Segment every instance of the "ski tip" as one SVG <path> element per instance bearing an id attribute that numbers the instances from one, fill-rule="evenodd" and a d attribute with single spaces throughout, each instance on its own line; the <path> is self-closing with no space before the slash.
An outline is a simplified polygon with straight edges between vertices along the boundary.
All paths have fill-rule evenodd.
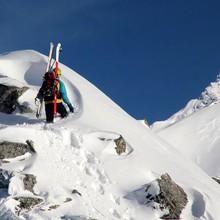
<path id="1" fill-rule="evenodd" d="M 57 47 L 57 51 L 62 52 L 62 50 L 61 43 L 58 43 Z"/>

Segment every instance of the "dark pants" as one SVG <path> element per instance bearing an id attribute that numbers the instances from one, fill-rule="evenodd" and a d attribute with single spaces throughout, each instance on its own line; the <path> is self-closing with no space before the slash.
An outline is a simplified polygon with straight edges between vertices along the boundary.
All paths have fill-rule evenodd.
<path id="1" fill-rule="evenodd" d="M 52 123 L 54 118 L 54 103 L 49 103 L 51 104 L 47 104 L 45 105 L 46 119 L 47 122 Z M 67 117 L 68 113 L 65 107 L 62 103 L 57 103 L 57 113 L 59 113 L 62 118 Z"/>

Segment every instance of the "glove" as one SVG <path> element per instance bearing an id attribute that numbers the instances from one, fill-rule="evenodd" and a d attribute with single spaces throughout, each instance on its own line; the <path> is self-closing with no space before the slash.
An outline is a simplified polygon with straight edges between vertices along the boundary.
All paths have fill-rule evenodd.
<path id="1" fill-rule="evenodd" d="M 39 104 L 39 100 L 36 96 L 35 101 L 35 105 L 38 106 Z"/>
<path id="2" fill-rule="evenodd" d="M 72 104 L 68 104 L 68 105 L 70 112 L 74 113 L 72 112 L 74 112 L 74 108 L 73 108 Z"/>

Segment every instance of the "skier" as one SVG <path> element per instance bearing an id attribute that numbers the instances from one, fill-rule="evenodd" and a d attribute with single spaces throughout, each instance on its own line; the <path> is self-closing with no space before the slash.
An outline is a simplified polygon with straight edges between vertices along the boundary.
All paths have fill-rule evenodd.
<path id="1" fill-rule="evenodd" d="M 70 112 L 74 113 L 74 109 L 71 103 L 68 98 L 66 90 L 64 83 L 60 80 L 61 72 L 60 68 L 59 70 L 58 68 L 58 78 L 55 78 L 55 67 L 52 72 L 50 71 L 45 73 L 44 80 L 42 85 L 35 99 L 35 103 L 39 98 L 39 100 L 44 99 L 45 104 L 46 120 L 49 123 L 53 123 L 54 117 L 54 95 L 56 92 L 57 96 L 56 104 L 57 106 L 57 111 L 60 115 L 63 118 L 67 117 L 68 113 L 63 103 L 63 102 L 66 103 L 69 108 Z"/>

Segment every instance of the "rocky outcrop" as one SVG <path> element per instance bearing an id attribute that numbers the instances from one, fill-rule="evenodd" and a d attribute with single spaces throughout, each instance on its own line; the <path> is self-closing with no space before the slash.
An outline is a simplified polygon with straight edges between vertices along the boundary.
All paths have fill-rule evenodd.
<path id="1" fill-rule="evenodd" d="M 9 185 L 14 183 L 13 182 L 12 180 L 17 177 L 22 179 L 23 181 L 23 186 L 20 186 L 25 190 L 30 191 L 33 196 L 28 197 L 16 196 L 10 199 L 13 199 L 19 202 L 19 203 L 15 208 L 15 214 L 18 216 L 22 213 L 30 211 L 31 209 L 35 207 L 39 204 L 43 202 L 43 199 L 40 198 L 35 196 L 34 189 L 34 185 L 37 183 L 36 178 L 34 175 L 30 174 L 23 174 L 16 172 L 0 169 L 0 188 L 3 188 L 8 189 L 12 186 Z M 7 216 L 11 216 L 13 215 L 12 211 L 11 214 L 8 209 L 7 213 L 8 212 Z M 10 219 L 17 219 L 16 216 L 14 216 Z"/>
<path id="2" fill-rule="evenodd" d="M 122 136 L 120 134 L 120 137 L 114 140 L 115 144 L 116 144 L 116 148 L 115 148 L 118 155 L 119 155 L 126 152 L 126 142 Z"/>
<path id="3" fill-rule="evenodd" d="M 0 160 L 12 158 L 23 155 L 28 152 L 32 152 L 31 153 L 35 152 L 33 145 L 31 141 L 28 141 L 26 142 L 27 144 L 12 142 L 6 141 L 2 141 L 4 142 L 0 142 Z M 2 162 L 4 162 L 3 160 Z"/>
<path id="4" fill-rule="evenodd" d="M 13 172 L 2 169 L 0 169 L 0 188 L 8 188 L 10 181 Z"/>
<path id="5" fill-rule="evenodd" d="M 20 187 L 30 192 L 34 196 L 30 197 L 24 197 L 16 196 L 10 199 L 14 199 L 20 203 L 16 206 L 16 210 L 15 212 L 18 216 L 23 212 L 27 212 L 37 205 L 43 202 L 44 201 L 40 198 L 36 197 L 34 191 L 34 186 L 37 182 L 35 176 L 31 174 L 24 174 L 21 172 L 9 171 L 4 169 L 0 169 L 0 188 L 3 188 L 9 191 L 10 187 L 14 188 L 13 187 L 13 178 L 19 178 L 23 181 L 23 186 Z M 35 152 L 33 143 L 30 139 L 26 141 L 27 144 L 4 141 L 0 143 L 0 160 L 3 162 L 7 162 L 9 163 L 11 161 L 5 161 L 5 159 L 12 159 L 23 155 L 28 152 L 33 153 Z M 7 216 L 12 216 L 11 219 L 17 219 L 16 216 L 13 216 L 13 213 L 6 209 Z M 4 213 L 1 215 L 4 216 Z"/>
<path id="6" fill-rule="evenodd" d="M 33 193 L 34 195 L 34 189 L 33 189 L 35 184 L 37 183 L 36 178 L 34 175 L 30 174 L 25 174 L 25 175 L 24 179 L 23 177 L 24 189 L 29 191 Z"/>
<path id="7" fill-rule="evenodd" d="M 0 169 L 0 189 L 5 189 L 3 190 L 8 193 L 7 201 L 11 201 L 15 205 L 13 210 L 3 204 L 1 206 L 1 218 L 14 220 L 21 219 L 20 217 L 24 215 L 28 215 L 28 213 L 37 208 L 41 208 L 43 212 L 44 210 L 51 211 L 57 208 L 63 204 L 53 204 L 49 205 L 44 203 L 44 199 L 40 196 L 34 191 L 35 184 L 37 183 L 37 177 L 32 174 L 27 174 L 22 171 L 9 171 L 4 169 Z M 32 140 L 27 140 L 26 144 L 22 143 L 18 143 L 6 141 L 0 142 L 0 158 L 1 162 L 10 163 L 16 162 L 17 163 L 21 162 L 21 163 L 25 160 L 25 156 L 21 158 L 15 159 L 16 157 L 21 156 L 28 152 L 35 153 L 34 144 Z M 69 198 L 68 196 L 62 203 L 67 203 L 72 201 L 71 194 Z M 75 188 L 72 192 L 72 194 L 82 196 Z M 13 191 L 17 186 L 18 183 L 21 191 Z M 7 167 L 7 164 L 4 165 Z"/>
<path id="8" fill-rule="evenodd" d="M 43 202 L 44 201 L 40 198 L 32 197 L 15 197 L 14 199 L 20 203 L 15 207 L 15 212 L 18 216 L 22 213 L 26 213 L 28 212 L 35 207 Z"/>
<path id="9" fill-rule="evenodd" d="M 116 146 L 115 149 L 117 154 L 120 155 L 123 153 L 129 154 L 134 150 L 131 147 L 121 135 L 117 133 L 111 132 L 112 133 L 104 132 L 97 132 L 98 139 L 107 143 L 115 143 L 111 146 Z"/>
<path id="10" fill-rule="evenodd" d="M 20 88 L 13 86 L 8 86 L 1 84 L 0 85 L 0 95 L 1 93 L 0 100 L 0 112 L 4 113 L 9 114 L 13 113 L 17 108 L 21 114 L 26 113 L 33 112 L 29 107 L 19 104 L 18 99 L 22 94 L 28 90 L 28 87 L 24 87 Z"/>
<path id="11" fill-rule="evenodd" d="M 2 169 L 0 169 L 0 188 L 9 188 L 9 186 L 11 179 L 17 175 L 22 177 L 23 183 L 23 187 L 24 189 L 29 191 L 34 194 L 34 185 L 37 183 L 36 178 L 34 175 L 30 174 L 23 174 L 15 172 Z"/>
<path id="12" fill-rule="evenodd" d="M 175 183 L 168 174 L 163 174 L 160 179 L 155 180 L 153 183 L 148 185 L 146 190 L 147 194 L 146 199 L 147 197 L 147 204 L 154 207 L 154 208 L 158 208 L 166 213 L 160 218 L 165 219 L 179 219 L 182 211 L 185 207 L 188 201 L 187 196 L 187 195 L 182 188 Z M 155 188 L 155 183 L 157 186 L 159 191 L 155 194 L 152 194 L 152 187 Z"/>

